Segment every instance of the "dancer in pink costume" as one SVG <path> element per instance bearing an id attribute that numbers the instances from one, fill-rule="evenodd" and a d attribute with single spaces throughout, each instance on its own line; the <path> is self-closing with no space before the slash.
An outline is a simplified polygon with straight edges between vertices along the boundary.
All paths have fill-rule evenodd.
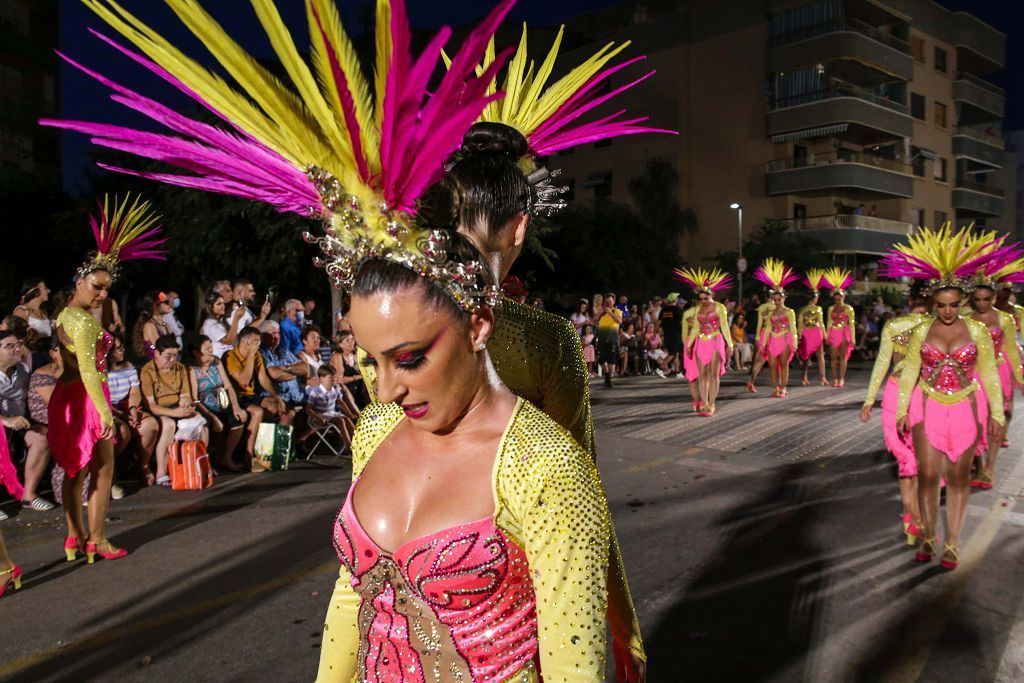
<path id="1" fill-rule="evenodd" d="M 704 269 L 675 269 L 673 273 L 675 278 L 691 286 L 697 294 L 698 302 L 693 308 L 688 336 L 684 340 L 684 356 L 696 364 L 699 375 L 699 415 L 706 418 L 714 415 L 720 384 L 720 378 L 726 371 L 727 360 L 732 354 L 733 343 L 728 330 L 728 314 L 724 305 L 714 301 L 714 293 L 732 287 L 732 278 L 718 269 L 711 271 Z"/>
<path id="2" fill-rule="evenodd" d="M 909 298 L 910 313 L 888 321 L 882 331 L 879 350 L 872 372 L 866 397 L 860 413 L 861 422 L 868 422 L 881 385 L 886 381 L 881 406 L 881 420 L 885 445 L 897 461 L 902 510 L 901 524 L 908 545 L 914 545 L 920 536 L 921 519 L 918 498 L 918 468 L 912 440 L 909 434 L 899 433 L 896 416 L 899 396 L 899 378 L 911 333 L 919 324 L 932 321 L 932 316 L 927 313 L 927 298 L 912 293 Z M 915 385 L 911 398 L 909 411 L 911 426 L 920 422 L 921 391 Z"/>
<path id="3" fill-rule="evenodd" d="M 1005 421 L 993 344 L 986 325 L 960 316 L 962 299 L 971 289 L 970 277 L 992 256 L 988 245 L 972 242 L 968 227 L 953 233 L 948 227 L 936 232 L 923 227 L 909 238 L 909 244 L 897 244 L 882 261 L 879 273 L 892 278 L 907 277 L 920 280 L 933 298 L 934 319 L 916 326 L 910 335 L 900 377 L 897 411 L 897 428 L 901 434 L 911 434 L 918 465 L 918 484 L 922 542 L 916 559 L 929 563 L 936 553 L 940 479 L 946 477 L 946 532 L 940 566 L 952 570 L 958 565 L 960 538 L 967 509 L 970 470 L 974 453 L 985 428 L 990 436 L 997 435 Z M 921 390 L 920 420 L 910 413 L 915 386 Z"/>
<path id="4" fill-rule="evenodd" d="M 767 341 L 768 317 L 774 305 L 770 300 L 758 305 L 755 332 L 754 356 L 748 380 L 745 387 L 747 392 L 753 394 L 757 393 L 756 384 L 757 378 L 767 360 Z"/>
<path id="5" fill-rule="evenodd" d="M 765 353 L 771 374 L 773 389 L 771 396 L 775 398 L 785 398 L 788 394 L 789 367 L 797 347 L 797 326 L 795 312 L 785 305 L 785 286 L 799 279 L 795 272 L 778 259 L 769 258 L 754 272 L 754 278 L 768 285 L 770 301 L 772 305 L 766 316 Z"/>
<path id="6" fill-rule="evenodd" d="M 825 270 L 823 286 L 832 290 L 833 304 L 828 308 L 827 317 L 826 339 L 829 347 L 831 367 L 833 378 L 833 387 L 842 388 L 844 384 L 848 361 L 856 342 L 855 335 L 855 315 L 853 307 L 845 302 L 846 291 L 854 282 L 853 275 L 847 270 L 834 267 Z"/>
<path id="7" fill-rule="evenodd" d="M 797 355 L 802 363 L 803 369 L 802 386 L 809 386 L 808 374 L 811 358 L 816 356 L 820 375 L 821 386 L 828 386 L 828 381 L 826 376 L 824 354 L 824 331 L 823 312 L 819 304 L 819 293 L 824 281 L 824 269 L 808 269 L 805 281 L 812 294 L 808 303 L 797 311 L 798 338 Z"/>

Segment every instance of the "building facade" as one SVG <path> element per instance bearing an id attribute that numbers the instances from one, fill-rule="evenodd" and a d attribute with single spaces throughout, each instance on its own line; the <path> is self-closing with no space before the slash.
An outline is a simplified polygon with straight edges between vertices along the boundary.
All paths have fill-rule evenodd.
<path id="1" fill-rule="evenodd" d="M 999 227 L 1016 202 L 997 181 L 1006 161 L 1001 133 L 1004 93 L 983 77 L 1004 67 L 1005 35 L 968 14 L 946 10 L 930 0 L 676 1 L 631 1 L 579 20 L 569 26 L 602 45 L 607 39 L 634 41 L 626 55 L 647 54 L 648 59 L 622 72 L 613 88 L 655 68 L 656 74 L 623 97 L 630 112 L 649 114 L 653 125 L 680 130 L 679 137 L 638 136 L 590 146 L 552 161 L 561 168 L 577 201 L 603 196 L 628 202 L 628 184 L 652 157 L 668 158 L 680 172 L 677 200 L 697 214 L 697 229 L 680 237 L 680 249 L 690 263 L 700 263 L 718 252 L 735 250 L 739 240 L 734 203 L 743 206 L 746 235 L 768 220 L 814 235 L 838 260 L 869 271 L 878 255 L 917 225 L 974 224 Z M 564 59 L 570 65 L 594 49 L 593 45 Z"/>

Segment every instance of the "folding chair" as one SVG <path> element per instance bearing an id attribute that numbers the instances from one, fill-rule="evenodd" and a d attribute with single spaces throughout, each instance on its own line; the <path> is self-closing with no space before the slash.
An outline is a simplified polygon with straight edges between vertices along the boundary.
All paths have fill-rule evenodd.
<path id="1" fill-rule="evenodd" d="M 332 455 L 337 458 L 343 457 L 348 449 L 344 441 L 343 436 L 339 428 L 331 422 L 325 422 L 317 427 L 313 433 L 306 439 L 313 439 L 315 440 L 312 446 L 308 451 L 305 459 L 308 461 L 316 455 L 321 448 L 326 449 Z M 332 441 L 332 437 L 337 439 L 337 446 Z"/>

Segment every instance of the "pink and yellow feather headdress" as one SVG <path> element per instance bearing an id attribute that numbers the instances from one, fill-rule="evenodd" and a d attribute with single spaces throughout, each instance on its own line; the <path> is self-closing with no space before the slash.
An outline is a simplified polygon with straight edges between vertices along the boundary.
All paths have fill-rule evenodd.
<path id="1" fill-rule="evenodd" d="M 926 295 L 945 288 L 955 288 L 967 292 L 973 288 L 973 277 L 981 266 L 993 258 L 993 241 L 972 235 L 970 227 L 963 227 L 954 232 L 949 224 L 938 230 L 922 227 L 908 237 L 908 242 L 894 245 L 880 261 L 879 274 L 895 278 L 906 277 L 922 281 Z"/>
<path id="2" fill-rule="evenodd" d="M 82 278 L 95 271 L 102 270 L 109 272 L 112 280 L 116 280 L 120 273 L 120 263 L 131 260 L 165 260 L 167 252 L 163 247 L 167 239 L 161 236 L 160 216 L 151 212 L 149 202 L 137 197 L 133 200 L 130 195 L 120 199 L 105 195 L 102 202 L 98 202 L 99 214 L 90 217 L 90 224 L 97 248 L 76 271 L 76 278 Z"/>
<path id="3" fill-rule="evenodd" d="M 818 295 L 820 290 L 826 286 L 825 279 L 826 269 L 822 268 L 810 268 L 806 273 L 804 282 L 816 297 Z"/>
<path id="4" fill-rule="evenodd" d="M 710 294 L 730 288 L 733 283 L 732 277 L 718 268 L 711 270 L 700 268 L 694 269 L 690 268 L 682 269 L 673 269 L 673 277 L 678 280 L 688 285 L 698 293 L 705 293 Z"/>
<path id="5" fill-rule="evenodd" d="M 822 286 L 827 289 L 832 290 L 833 294 L 839 294 L 845 296 L 849 287 L 852 286 L 855 280 L 853 275 L 850 270 L 837 267 L 831 267 L 824 270 Z"/>
<path id="6" fill-rule="evenodd" d="M 766 259 L 760 267 L 754 273 L 753 277 L 768 286 L 770 295 L 780 294 L 784 295 L 786 286 L 798 280 L 799 278 L 795 271 L 780 260 L 772 257 Z"/>

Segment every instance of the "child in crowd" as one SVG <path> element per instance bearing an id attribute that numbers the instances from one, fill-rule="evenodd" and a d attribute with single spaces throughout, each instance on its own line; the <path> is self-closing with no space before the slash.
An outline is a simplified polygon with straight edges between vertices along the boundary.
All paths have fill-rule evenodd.
<path id="1" fill-rule="evenodd" d="M 333 369 L 328 364 L 323 364 L 317 370 L 317 382 L 306 389 L 307 399 L 305 409 L 308 420 L 308 427 L 299 440 L 301 444 L 318 428 L 328 423 L 334 424 L 340 432 L 346 446 L 350 446 L 354 427 L 353 421 L 339 410 L 339 403 L 342 397 L 342 388 L 335 384 L 335 377 Z"/>
<path id="2" fill-rule="evenodd" d="M 590 377 L 596 377 L 596 353 L 594 345 L 594 340 L 595 336 L 593 332 L 593 324 L 587 323 L 581 327 L 581 338 L 584 354 Z"/>

